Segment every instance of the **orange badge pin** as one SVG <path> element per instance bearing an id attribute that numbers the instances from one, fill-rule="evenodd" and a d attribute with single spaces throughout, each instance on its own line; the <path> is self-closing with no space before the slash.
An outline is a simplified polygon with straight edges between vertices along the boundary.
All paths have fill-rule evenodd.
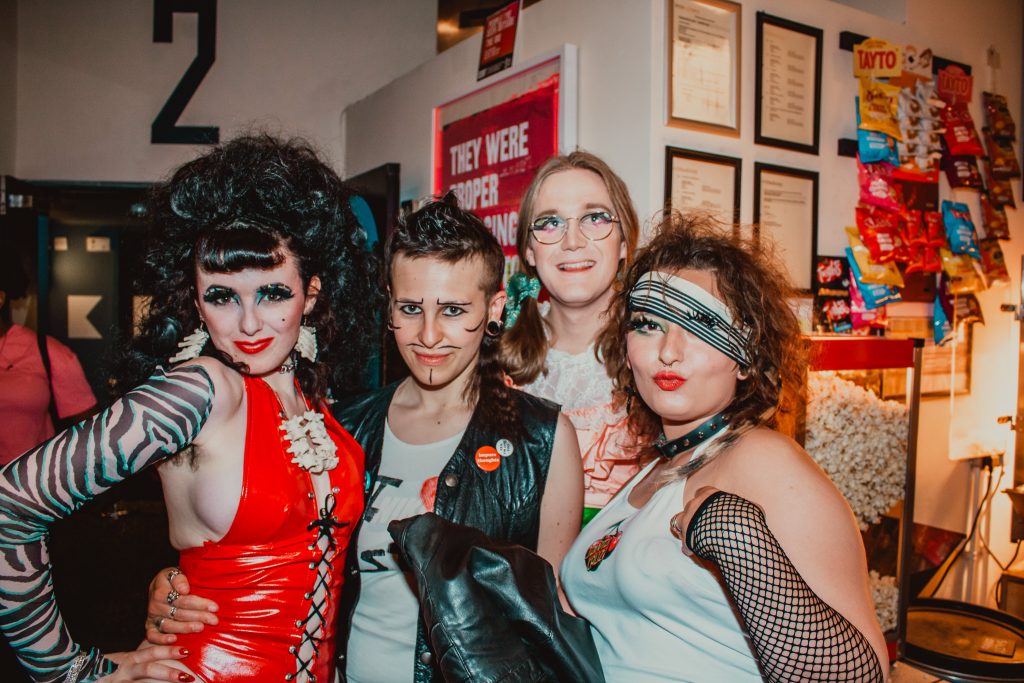
<path id="1" fill-rule="evenodd" d="M 501 465 L 501 457 L 498 452 L 494 447 L 485 445 L 479 448 L 475 454 L 475 462 L 479 468 L 486 472 L 490 472 L 495 470 Z"/>

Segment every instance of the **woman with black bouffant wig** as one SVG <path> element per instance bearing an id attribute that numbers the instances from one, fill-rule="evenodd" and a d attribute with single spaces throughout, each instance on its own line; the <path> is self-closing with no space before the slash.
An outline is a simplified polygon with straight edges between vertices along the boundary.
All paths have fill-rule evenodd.
<path id="1" fill-rule="evenodd" d="M 335 618 L 347 545 L 363 508 L 363 450 L 331 416 L 327 406 L 329 389 L 355 390 L 361 384 L 374 331 L 375 279 L 364 237 L 349 207 L 350 195 L 335 173 L 304 143 L 257 135 L 237 138 L 182 166 L 153 192 L 150 204 L 151 238 L 138 291 L 150 300 L 136 336 L 122 349 L 113 380 L 122 396 L 104 411 L 31 450 L 0 472 L 0 626 L 33 680 L 166 680 L 170 681 L 333 680 Z M 171 540 L 195 590 L 217 598 L 219 625 L 179 636 L 176 642 L 108 656 L 77 643 L 63 625 L 53 593 L 45 541 L 47 524 L 74 511 L 89 499 L 152 464 L 158 467 L 169 515 Z M 148 626 L 156 632 L 178 610 L 178 592 L 166 597 L 169 614 L 152 615 Z"/>

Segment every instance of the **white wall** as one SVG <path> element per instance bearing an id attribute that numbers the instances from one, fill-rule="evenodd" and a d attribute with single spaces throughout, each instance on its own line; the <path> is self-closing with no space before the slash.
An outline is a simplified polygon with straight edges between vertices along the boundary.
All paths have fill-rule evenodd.
<path id="1" fill-rule="evenodd" d="M 168 170 L 197 153 L 190 145 L 150 145 L 150 124 L 196 54 L 196 16 L 182 13 L 174 17 L 174 43 L 153 43 L 153 2 L 146 0 L 22 0 L 18 5 L 17 143 L 14 170 L 18 176 L 30 179 L 145 181 L 162 178 Z M 330 157 L 342 158 L 339 113 L 345 106 L 433 56 L 436 4 L 419 0 L 288 0 L 220 0 L 218 4 L 216 61 L 182 116 L 181 125 L 219 125 L 222 139 L 254 125 L 308 137 Z M 6 60 L 0 47 L 0 79 L 4 78 Z M 0 29 L 0 44 L 7 29 Z"/>
<path id="2" fill-rule="evenodd" d="M 16 90 L 17 55 L 17 0 L 0 0 L 0 174 L 10 174 L 14 172 L 15 146 Z"/>
<path id="3" fill-rule="evenodd" d="M 753 163 L 758 161 L 814 170 L 820 173 L 819 254 L 840 253 L 845 243 L 843 227 L 852 223 L 858 190 L 855 161 L 836 155 L 836 139 L 856 136 L 853 102 L 856 90 L 851 53 L 838 49 L 839 33 L 843 30 L 931 47 L 938 55 L 974 65 L 976 100 L 970 109 L 981 127 L 980 91 L 988 89 L 1004 93 L 1014 114 L 1021 112 L 1022 4 L 1017 0 L 906 0 L 906 22 L 895 21 L 827 0 L 745 0 L 742 4 L 741 135 L 738 139 L 666 127 L 666 1 L 662 0 L 601 1 L 546 0 L 523 11 L 519 60 L 525 60 L 569 42 L 579 46 L 579 146 L 601 155 L 628 183 L 641 216 L 651 217 L 663 201 L 664 147 L 670 145 L 743 158 L 741 221 L 753 220 Z M 480 37 L 476 35 L 346 110 L 347 168 L 354 173 L 391 160 L 402 163 L 402 199 L 422 196 L 430 190 L 431 108 L 474 87 Z M 754 86 L 756 15 L 758 10 L 824 29 L 820 155 L 815 156 L 754 145 Z M 993 433 L 995 417 L 1015 413 L 1017 358 L 1016 325 L 998 304 L 1013 301 L 1020 285 L 1017 265 L 1024 250 L 1024 211 L 1010 212 L 1012 241 L 1002 244 L 1014 283 L 979 294 L 987 323 L 975 327 L 972 393 L 956 400 L 953 430 L 962 438 Z M 950 461 L 948 402 L 939 398 L 924 401 L 920 434 L 917 521 L 962 532 L 966 530 L 969 478 L 968 466 Z M 1008 499 L 997 493 L 992 506 L 991 545 L 1003 561 L 1010 557 Z M 986 50 L 991 44 L 1001 54 L 1001 69 L 986 68 Z M 976 204 L 976 196 L 962 191 L 955 198 Z M 1012 456 L 1003 486 L 1012 484 Z M 955 589 L 957 576 L 953 575 L 944 593 Z M 989 580 L 999 576 L 994 564 L 990 566 Z M 943 183 L 943 198 L 954 197 Z M 978 591 L 992 597 L 987 584 Z M 1020 182 L 1013 183 L 1020 203 Z"/>

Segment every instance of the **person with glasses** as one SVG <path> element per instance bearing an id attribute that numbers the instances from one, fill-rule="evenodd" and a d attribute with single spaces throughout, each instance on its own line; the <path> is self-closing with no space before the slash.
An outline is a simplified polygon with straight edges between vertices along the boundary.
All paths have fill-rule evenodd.
<path id="1" fill-rule="evenodd" d="M 525 391 L 559 403 L 575 427 L 583 461 L 585 498 L 584 522 L 594 515 L 636 471 L 628 437 L 624 427 L 625 412 L 611 405 L 612 382 L 595 350 L 620 273 L 628 266 L 638 240 L 639 222 L 625 184 L 601 158 L 582 150 L 549 159 L 538 171 L 522 198 L 517 242 L 520 271 L 509 280 L 505 331 L 501 344 L 501 360 L 513 382 Z M 548 300 L 540 304 L 536 299 L 543 286 Z"/>

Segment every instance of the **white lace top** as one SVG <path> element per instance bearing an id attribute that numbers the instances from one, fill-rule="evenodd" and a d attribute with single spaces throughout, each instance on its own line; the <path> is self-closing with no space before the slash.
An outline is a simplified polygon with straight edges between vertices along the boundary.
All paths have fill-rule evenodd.
<path id="1" fill-rule="evenodd" d="M 638 469 L 623 449 L 628 443 L 625 421 L 626 412 L 613 410 L 611 403 L 612 382 L 604 367 L 597 359 L 592 344 L 583 352 L 576 355 L 550 348 L 546 360 L 547 372 L 521 388 L 529 393 L 559 403 L 575 427 L 583 461 L 586 508 L 602 508 Z"/>

